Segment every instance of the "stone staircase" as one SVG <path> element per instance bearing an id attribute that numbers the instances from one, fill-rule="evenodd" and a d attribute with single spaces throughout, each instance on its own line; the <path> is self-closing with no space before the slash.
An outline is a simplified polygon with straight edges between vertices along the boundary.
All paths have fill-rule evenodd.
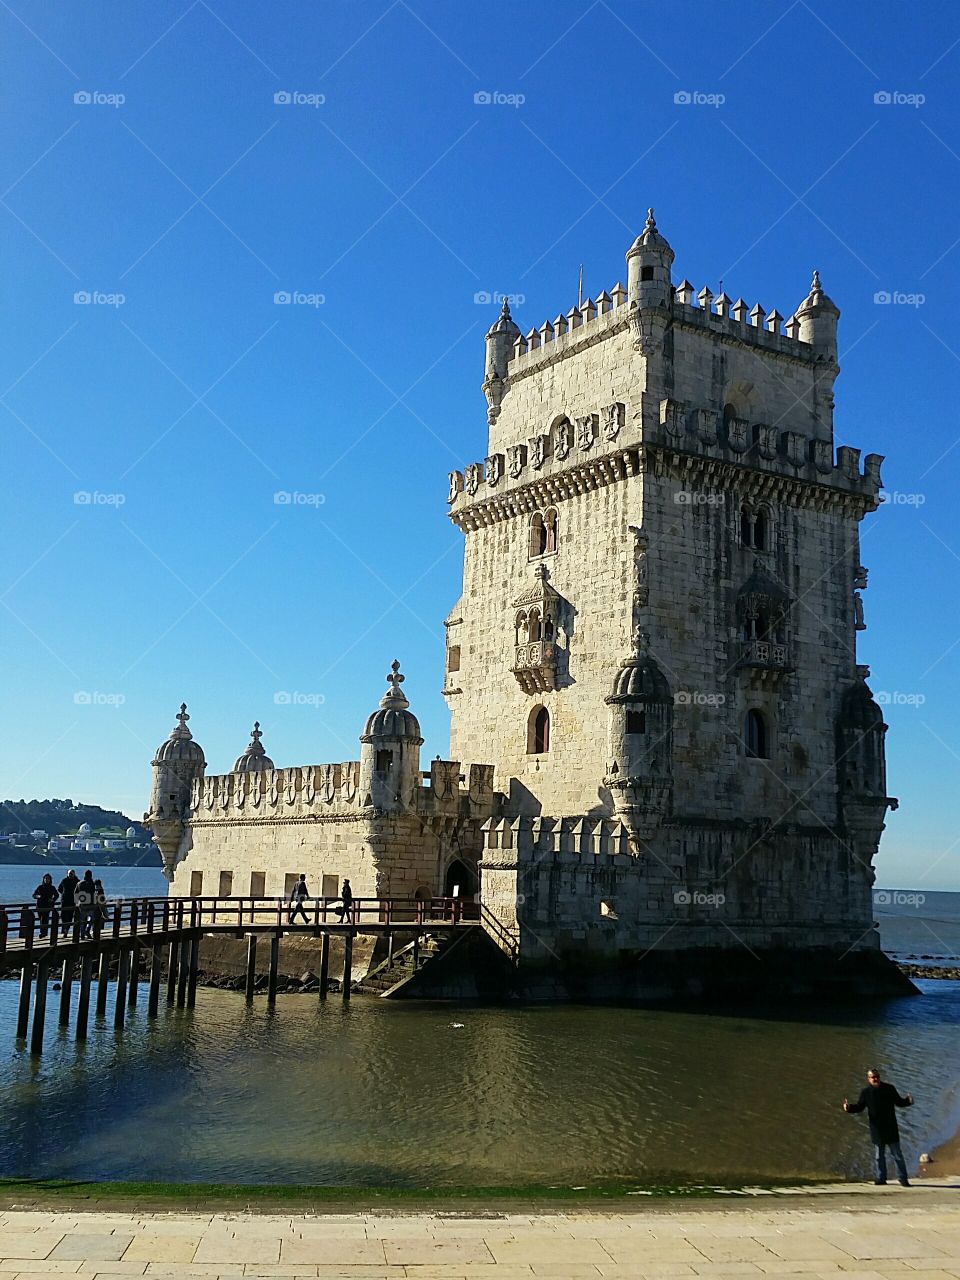
<path id="1" fill-rule="evenodd" d="M 353 983 L 352 990 L 357 993 L 381 996 L 408 980 L 449 947 L 456 940 L 457 934 L 452 932 L 440 935 L 428 934 L 421 937 L 415 970 L 414 963 L 414 943 L 411 942 L 396 950 L 392 956 L 373 968 L 361 979 Z"/>

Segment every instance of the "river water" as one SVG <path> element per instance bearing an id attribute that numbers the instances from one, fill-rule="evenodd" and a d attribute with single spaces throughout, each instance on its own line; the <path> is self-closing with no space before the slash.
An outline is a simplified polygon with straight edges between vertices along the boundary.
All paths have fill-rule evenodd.
<path id="1" fill-rule="evenodd" d="M 358 996 L 345 1007 L 338 997 L 280 996 L 273 1012 L 260 999 L 249 1009 L 236 993 L 200 988 L 195 1010 L 166 1010 L 149 1021 L 142 1000 L 121 1034 L 107 1021 L 92 1021 L 89 1042 L 81 1047 L 49 1017 L 45 1052 L 38 1061 L 14 1043 L 17 984 L 0 982 L 0 1175 L 94 1179 L 272 1182 L 405 1187 L 579 1185 L 611 1180 L 645 1183 L 833 1175 L 861 1177 L 869 1173 L 869 1144 L 863 1119 L 842 1114 L 842 1097 L 857 1094 L 869 1063 L 917 1098 L 917 1106 L 900 1115 L 910 1163 L 960 1127 L 960 982 L 923 981 L 924 996 L 840 1007 L 709 1013 L 576 1006 L 487 1008 L 386 1002 Z"/>

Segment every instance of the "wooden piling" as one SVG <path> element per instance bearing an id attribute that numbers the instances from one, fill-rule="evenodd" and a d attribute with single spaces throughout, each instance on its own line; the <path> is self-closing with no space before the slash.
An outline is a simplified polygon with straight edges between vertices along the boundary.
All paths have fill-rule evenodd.
<path id="1" fill-rule="evenodd" d="M 189 961 L 190 943 L 189 939 L 183 938 L 179 945 L 178 970 L 178 980 L 176 1002 L 178 1008 L 185 1008 L 187 984 L 189 976 Z"/>
<path id="2" fill-rule="evenodd" d="M 200 937 L 198 933 L 190 940 L 189 963 L 189 975 L 187 993 L 187 1008 L 195 1008 L 196 998 L 196 991 L 199 967 L 199 951 Z"/>
<path id="3" fill-rule="evenodd" d="M 179 944 L 175 941 L 169 944 L 167 974 L 167 992 L 166 999 L 168 1004 L 174 1004 L 176 996 Z"/>
<path id="4" fill-rule="evenodd" d="M 353 930 L 344 936 L 344 963 L 342 983 L 342 995 L 344 1001 L 348 1001 L 350 997 L 350 992 L 352 981 L 352 964 Z"/>
<path id="5" fill-rule="evenodd" d="M 46 1001 L 49 972 L 49 960 L 43 959 L 38 962 L 34 998 L 33 1020 L 31 1038 L 31 1054 L 38 1054 L 42 1052 L 43 1044 Z"/>
<path id="6" fill-rule="evenodd" d="M 16 1038 L 24 1041 L 27 1037 L 29 1022 L 29 1015 L 33 969 L 32 963 L 28 962 L 22 966 L 20 984 Z"/>
<path id="7" fill-rule="evenodd" d="M 61 984 L 58 1025 L 62 1027 L 69 1027 L 72 984 L 74 961 L 71 957 L 63 961 L 61 976 Z"/>
<path id="8" fill-rule="evenodd" d="M 81 970 L 76 1019 L 76 1041 L 86 1041 L 87 1035 L 91 981 L 93 965 L 93 957 L 89 954 L 84 954 L 81 959 Z"/>
<path id="9" fill-rule="evenodd" d="M 251 1004 L 254 998 L 256 975 L 257 934 L 249 934 L 247 941 L 247 959 L 245 993 L 246 1003 Z"/>
<path id="10" fill-rule="evenodd" d="M 279 932 L 275 932 L 271 936 L 268 987 L 268 1004 L 273 1005 L 276 999 L 279 955 Z"/>
<path id="11" fill-rule="evenodd" d="M 319 983 L 319 999 L 326 999 L 328 987 L 330 940 L 330 934 L 325 932 L 321 936 L 321 949 Z"/>
<path id="12" fill-rule="evenodd" d="M 132 949 L 130 955 L 128 1005 L 131 1009 L 136 1007 L 138 995 L 140 960 L 140 947 L 137 943 Z"/>
<path id="13" fill-rule="evenodd" d="M 151 954 L 151 960 L 150 981 L 148 999 L 148 1016 L 153 1017 L 157 1016 L 158 1012 L 163 959 L 163 947 L 158 944 L 153 946 Z"/>
<path id="14" fill-rule="evenodd" d="M 115 996 L 114 1027 L 121 1030 L 124 1026 L 130 953 L 124 948 L 119 951 L 118 958 L 117 986 Z"/>
<path id="15" fill-rule="evenodd" d="M 95 1012 L 97 1017 L 104 1017 L 106 1013 L 110 959 L 110 951 L 102 950 L 99 957 L 98 981 Z"/>

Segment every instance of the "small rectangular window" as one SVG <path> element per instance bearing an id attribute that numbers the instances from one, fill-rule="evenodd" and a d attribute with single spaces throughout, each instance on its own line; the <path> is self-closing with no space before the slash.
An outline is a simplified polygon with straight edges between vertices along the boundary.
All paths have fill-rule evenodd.
<path id="1" fill-rule="evenodd" d="M 219 880 L 218 897 L 228 897 L 232 895 L 233 875 L 232 871 L 221 871 L 219 874 Z"/>
<path id="2" fill-rule="evenodd" d="M 337 875 L 333 874 L 323 874 L 321 885 L 321 897 L 333 899 L 339 897 L 339 879 Z"/>
<path id="3" fill-rule="evenodd" d="M 289 899 L 292 891 L 299 880 L 299 873 L 286 873 L 284 881 L 284 895 L 285 899 Z"/>
<path id="4" fill-rule="evenodd" d="M 641 266 L 641 281 L 651 281 L 654 277 L 654 269 L 652 265 Z"/>
<path id="5" fill-rule="evenodd" d="M 375 769 L 379 772 L 385 772 L 389 771 L 393 763 L 393 752 L 388 749 L 381 749 L 376 752 L 375 763 Z"/>
<path id="6" fill-rule="evenodd" d="M 266 877 L 265 872 L 252 872 L 250 878 L 250 896 L 254 898 L 262 898 L 265 894 L 265 885 Z"/>
<path id="7" fill-rule="evenodd" d="M 193 870 L 191 873 L 189 893 L 191 897 L 197 897 L 202 896 L 202 887 L 203 875 L 202 871 Z"/>
<path id="8" fill-rule="evenodd" d="M 626 734 L 645 734 L 645 711 L 642 709 L 629 709 L 626 714 Z"/>
<path id="9" fill-rule="evenodd" d="M 447 667 L 448 672 L 456 672 L 460 670 L 461 654 L 461 650 L 459 645 L 454 645 L 449 648 Z"/>

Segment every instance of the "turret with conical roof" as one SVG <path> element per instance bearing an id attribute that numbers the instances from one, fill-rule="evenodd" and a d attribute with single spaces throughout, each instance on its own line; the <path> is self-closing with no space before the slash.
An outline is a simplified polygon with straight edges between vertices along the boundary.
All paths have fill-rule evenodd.
<path id="1" fill-rule="evenodd" d="M 675 255 L 670 245 L 657 228 L 653 207 L 649 208 L 644 228 L 631 246 L 626 255 L 628 274 L 628 303 L 643 307 L 668 307 L 672 300 L 671 269 Z"/>
<path id="2" fill-rule="evenodd" d="M 482 389 L 488 404 L 488 419 L 491 426 L 499 414 L 501 401 L 506 388 L 508 363 L 513 355 L 515 343 L 521 332 L 511 316 L 508 299 L 504 297 L 501 312 L 485 336 L 486 350 L 485 375 Z"/>
<path id="3" fill-rule="evenodd" d="M 387 812 L 398 812 L 415 804 L 416 790 L 420 783 L 420 762 L 419 753 L 423 740 L 417 718 L 409 709 L 409 702 L 400 687 L 406 678 L 400 673 L 400 662 L 395 660 L 387 677 L 389 688 L 380 701 L 379 708 L 369 716 L 361 736 L 360 789 L 365 805 Z"/>
<path id="4" fill-rule="evenodd" d="M 798 338 L 813 346 L 818 353 L 836 363 L 838 354 L 837 331 L 840 310 L 829 296 L 823 290 L 818 270 L 813 270 L 810 292 L 794 313 L 799 326 Z"/>
<path id="5" fill-rule="evenodd" d="M 177 723 L 167 739 L 160 745 L 152 762 L 153 780 L 149 810 L 144 816 L 144 822 L 153 832 L 154 840 L 161 852 L 164 874 L 169 881 L 172 877 L 185 827 L 185 819 L 189 817 L 192 787 L 195 780 L 203 777 L 206 765 L 204 753 L 187 726 L 189 718 L 184 702 L 176 718 Z"/>

